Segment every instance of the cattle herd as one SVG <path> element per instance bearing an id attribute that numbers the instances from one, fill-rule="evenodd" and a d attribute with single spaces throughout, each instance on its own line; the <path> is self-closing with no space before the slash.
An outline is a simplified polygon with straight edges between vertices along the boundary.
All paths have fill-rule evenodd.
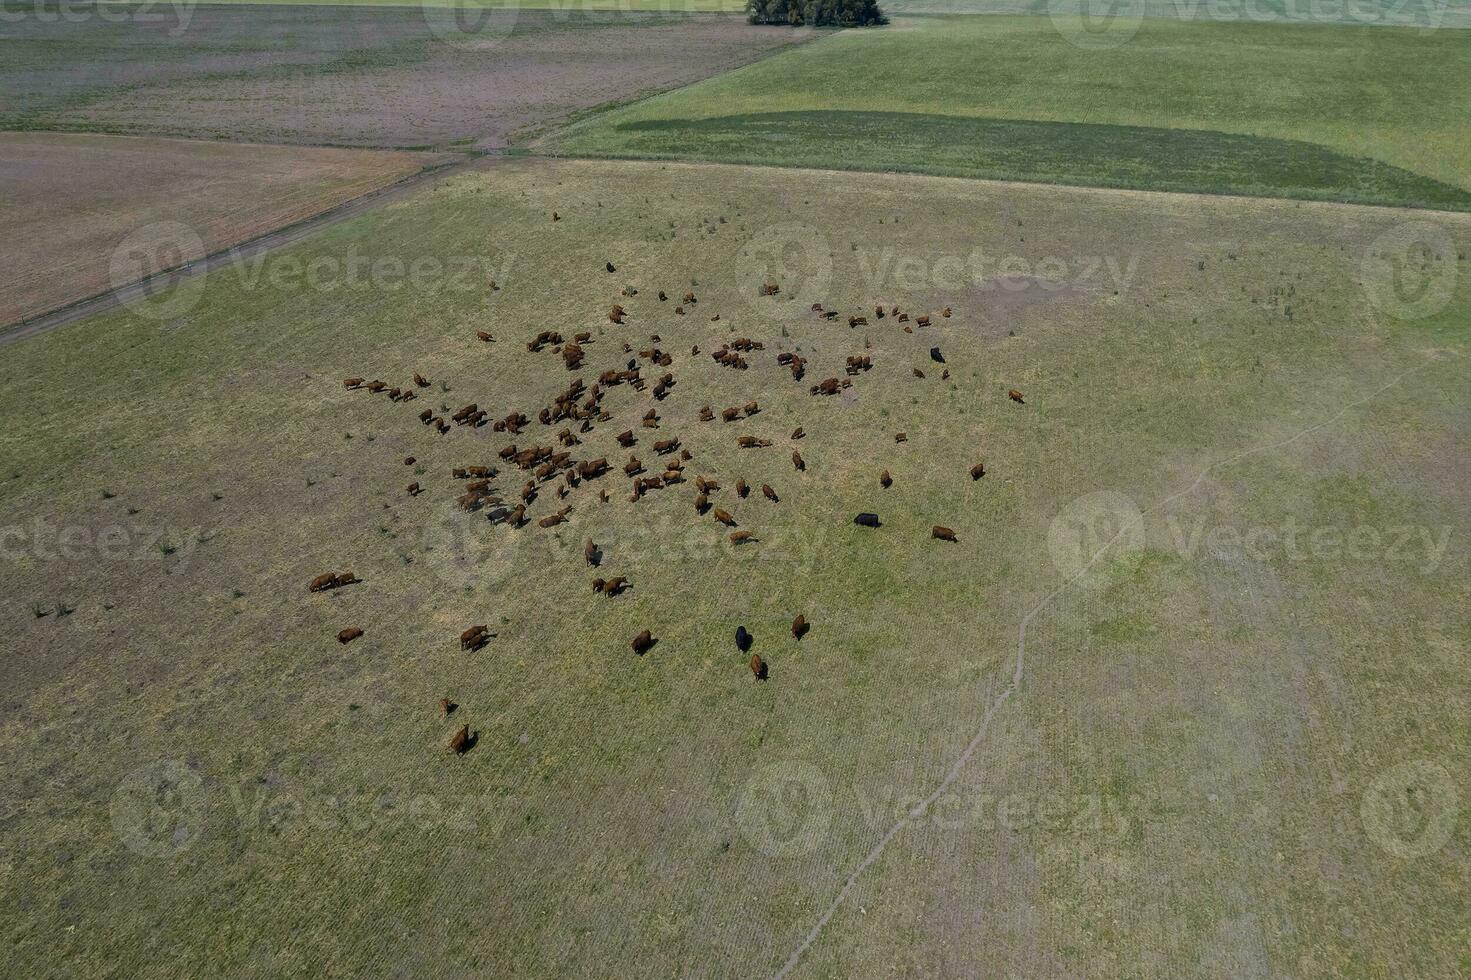
<path id="1" fill-rule="evenodd" d="M 441 437 L 459 430 L 489 429 L 508 437 L 497 453 L 504 466 L 480 462 L 450 468 L 451 479 L 463 483 L 454 496 L 457 507 L 517 534 L 532 524 L 545 530 L 573 522 L 574 508 L 608 503 L 615 467 L 628 479 L 628 500 L 635 504 L 647 495 L 691 483 L 696 518 L 708 517 L 724 530 L 732 547 L 758 544 L 760 537 L 717 503 L 723 482 L 708 473 L 686 478 L 686 467 L 696 458 L 680 436 L 646 437 L 650 470 L 636 450 L 642 440 L 633 427 L 623 428 L 618 419 L 639 412 L 629 404 L 650 405 L 637 420 L 637 429 L 659 430 L 670 421 L 660 415 L 660 405 L 678 381 L 669 369 L 675 360 L 655 332 L 640 350 L 628 341 L 595 340 L 590 330 L 565 339 L 557 330 L 544 330 L 524 344 L 529 353 L 548 351 L 561 360 L 561 370 L 577 372 L 591 354 L 611 344 L 616 365 L 601 371 L 589 386 L 579 375 L 534 415 L 548 441 L 524 440 L 533 418 L 517 410 L 496 419 L 473 401 L 452 412 L 425 408 L 417 414 L 420 422 Z M 415 372 L 409 385 L 391 386 L 385 381 L 352 376 L 342 381 L 346 390 L 385 395 L 394 403 L 414 401 L 432 382 Z M 806 388 L 812 398 L 837 395 L 875 367 L 871 353 L 847 355 L 844 377 L 831 376 Z M 717 365 L 743 372 L 766 348 L 762 342 L 735 336 L 708 353 Z M 696 430 L 714 424 L 717 432 L 762 413 L 758 399 L 718 410 L 705 404 L 695 416 Z M 577 448 L 601 425 L 622 428 L 613 439 L 630 457 L 619 467 L 604 456 L 580 459 Z M 908 333 L 931 324 L 931 314 L 911 316 L 893 305 L 873 308 L 875 320 L 890 319 Z M 310 593 L 324 592 L 361 582 L 352 571 L 319 574 L 308 583 Z M 634 586 L 625 575 L 592 578 L 593 593 L 612 600 Z M 799 384 L 807 372 L 809 358 L 784 350 L 773 358 Z M 474 652 L 489 643 L 493 636 L 482 623 L 460 633 L 460 649 Z M 731 441 L 741 450 L 764 450 L 776 445 L 773 439 L 741 431 Z M 808 466 L 797 445 L 807 435 L 800 425 L 789 436 L 792 469 L 802 473 Z M 467 724 L 459 726 L 448 745 L 456 754 L 468 751 L 476 742 Z M 642 629 L 629 643 L 633 653 L 642 657 L 659 642 L 650 629 Z M 626 327 L 637 316 L 620 302 L 611 305 L 606 319 L 615 326 Z M 583 551 L 586 566 L 598 570 L 605 562 L 603 550 L 589 537 Z M 748 667 L 759 682 L 770 677 L 769 663 L 752 651 Z M 864 511 L 852 519 L 858 527 L 881 528 L 879 515 Z M 934 524 L 930 537 L 943 542 L 958 542 L 954 529 Z M 700 302 L 689 290 L 672 312 L 683 317 Z M 794 641 L 800 642 L 811 627 L 800 613 L 790 627 Z M 749 653 L 753 638 L 743 625 L 734 635 L 738 651 Z M 352 625 L 338 632 L 338 641 L 346 645 L 365 633 Z M 746 500 L 752 488 L 738 476 L 729 493 Z M 763 482 L 760 493 L 774 506 L 783 500 L 775 488 Z M 814 302 L 810 313 L 830 321 L 841 315 Z M 881 489 L 889 489 L 895 480 L 886 468 L 876 476 Z M 986 474 L 985 462 L 977 461 L 967 470 L 974 481 Z M 427 491 L 418 481 L 407 484 L 406 495 L 415 498 Z M 869 324 L 867 315 L 850 315 L 850 329 Z M 474 334 L 481 343 L 496 343 L 493 334 L 479 329 Z M 446 718 L 459 707 L 445 698 L 439 705 Z M 947 363 L 939 347 L 929 349 L 934 364 Z M 779 284 L 764 283 L 762 296 L 779 294 Z M 619 299 L 631 301 L 639 290 L 625 286 Z M 1024 405 L 1020 390 L 1007 391 L 1009 400 Z M 635 393 L 632 399 L 612 397 L 621 388 Z M 895 442 L 908 441 L 905 432 L 896 432 Z M 691 347 L 691 358 L 702 356 L 698 345 Z M 953 314 L 948 306 L 936 315 L 947 318 Z M 415 465 L 417 457 L 407 456 L 403 465 Z M 660 289 L 657 304 L 670 301 Z M 547 513 L 533 518 L 532 507 Z M 914 366 L 915 378 L 926 377 Z"/>

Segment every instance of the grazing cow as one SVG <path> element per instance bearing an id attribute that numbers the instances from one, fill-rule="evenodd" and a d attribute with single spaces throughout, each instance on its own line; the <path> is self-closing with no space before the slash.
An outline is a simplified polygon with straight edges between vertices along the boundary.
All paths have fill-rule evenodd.
<path id="1" fill-rule="evenodd" d="M 811 394 L 816 395 L 825 395 L 829 396 L 837 393 L 840 388 L 840 382 L 835 376 L 824 380 L 810 389 Z"/>
<path id="2" fill-rule="evenodd" d="M 932 347 L 930 350 L 930 356 L 933 361 L 937 363 L 946 363 L 944 356 L 938 347 Z"/>
<path id="3" fill-rule="evenodd" d="M 777 294 L 780 290 L 779 284 L 770 283 L 762 284 L 761 291 L 761 296 L 772 296 Z"/>
<path id="4" fill-rule="evenodd" d="M 467 474 L 466 468 L 454 467 L 452 470 L 452 478 L 458 480 L 466 478 Z"/>
<path id="5" fill-rule="evenodd" d="M 359 581 L 351 570 L 346 572 L 338 573 L 335 578 L 335 584 L 338 587 L 354 584 Z"/>
<path id="6" fill-rule="evenodd" d="M 610 597 L 615 597 L 621 594 L 628 586 L 628 579 L 622 575 L 608 580 L 603 583 L 599 590 L 604 594 Z"/>
<path id="7" fill-rule="evenodd" d="M 946 318 L 950 318 L 952 315 L 952 311 L 951 307 L 947 306 L 941 312 L 942 317 Z"/>
<path id="8" fill-rule="evenodd" d="M 412 456 L 406 456 L 403 461 L 404 465 L 408 466 L 412 466 L 417 462 L 416 457 Z"/>
<path id="9" fill-rule="evenodd" d="M 867 325 L 868 322 L 866 317 L 862 316 L 850 316 L 848 319 L 849 328 L 855 328 L 859 325 Z"/>
<path id="10" fill-rule="evenodd" d="M 752 654 L 749 664 L 751 670 L 753 674 L 758 681 L 763 681 L 767 679 L 768 675 L 768 666 L 758 654 Z"/>
<path id="11" fill-rule="evenodd" d="M 903 432 L 899 432 L 895 434 L 895 443 L 902 443 L 907 442 L 907 433 Z"/>
<path id="12" fill-rule="evenodd" d="M 950 542 L 957 542 L 957 537 L 952 529 L 942 526 L 937 525 L 932 527 L 932 538 Z"/>
<path id="13" fill-rule="evenodd" d="M 439 706 L 444 716 L 449 716 L 458 706 L 448 698 L 442 698 L 439 702 Z"/>
<path id="14" fill-rule="evenodd" d="M 591 538 L 585 541 L 584 553 L 586 564 L 595 568 L 600 562 L 600 555 L 597 547 Z"/>
<path id="15" fill-rule="evenodd" d="M 364 631 L 360 628 L 356 627 L 350 627 L 342 630 L 336 635 L 340 644 L 347 644 L 364 635 Z"/>
<path id="16" fill-rule="evenodd" d="M 656 441 L 654 445 L 655 451 L 663 455 L 676 450 L 680 447 L 678 437 Z"/>
<path id="17" fill-rule="evenodd" d="M 923 371 L 916 367 L 912 369 L 913 377 L 920 379 L 924 379 L 925 375 Z"/>
<path id="18" fill-rule="evenodd" d="M 624 467 L 625 474 L 631 477 L 643 470 L 641 462 L 637 457 L 631 456 L 629 460 Z"/>
<path id="19" fill-rule="evenodd" d="M 471 745 L 469 726 L 467 724 L 461 726 L 455 733 L 451 739 L 448 747 L 457 754 L 463 754 L 467 752 Z"/>
<path id="20" fill-rule="evenodd" d="M 379 393 L 384 391 L 388 387 L 386 383 L 380 380 L 375 380 L 370 382 L 366 385 L 366 389 L 370 392 L 375 393 Z"/>
<path id="21" fill-rule="evenodd" d="M 419 482 L 413 482 L 407 486 L 406 491 L 411 497 L 416 496 L 421 492 L 421 488 Z"/>
<path id="22" fill-rule="evenodd" d="M 743 499 L 746 498 L 749 492 L 749 487 L 744 478 L 738 478 L 735 487 L 736 492 L 739 497 Z"/>
<path id="23" fill-rule="evenodd" d="M 737 523 L 731 514 L 719 508 L 713 509 L 713 515 L 716 520 L 724 525 L 732 527 L 737 526 Z"/>
<path id="24" fill-rule="evenodd" d="M 451 425 L 442 419 L 438 419 L 436 422 L 436 427 L 441 436 L 451 431 Z"/>
<path id="25" fill-rule="evenodd" d="M 583 479 L 594 479 L 604 474 L 609 467 L 608 460 L 602 456 L 596 459 L 579 463 L 577 469 L 577 475 Z"/>
<path id="26" fill-rule="evenodd" d="M 803 638 L 810 628 L 803 614 L 798 614 L 794 619 L 791 626 L 791 632 L 795 639 L 799 641 Z"/>
<path id="27" fill-rule="evenodd" d="M 738 650 L 744 653 L 749 650 L 754 639 L 744 626 L 738 626 L 735 635 L 735 639 Z"/>
<path id="28" fill-rule="evenodd" d="M 538 523 L 541 528 L 550 528 L 566 521 L 566 517 L 560 513 L 556 513 L 543 518 Z"/>
<path id="29" fill-rule="evenodd" d="M 697 514 L 702 514 L 710 507 L 708 497 L 706 493 L 700 492 L 695 499 L 694 504 Z"/>
<path id="30" fill-rule="evenodd" d="M 1023 393 L 1016 389 L 1010 389 L 1008 392 L 1008 397 L 1013 401 L 1024 405 Z"/>
<path id="31" fill-rule="evenodd" d="M 743 530 L 734 532 L 728 536 L 732 545 L 739 546 L 751 541 L 756 540 L 752 532 Z"/>
<path id="32" fill-rule="evenodd" d="M 621 307 L 615 305 L 608 315 L 609 320 L 614 323 L 620 325 L 624 322 L 625 312 Z"/>
<path id="33" fill-rule="evenodd" d="M 739 407 L 730 407 L 722 410 L 722 420 L 727 423 L 734 421 L 739 417 L 740 411 Z"/>
<path id="34" fill-rule="evenodd" d="M 805 471 L 805 462 L 799 452 L 795 449 L 792 450 L 791 460 L 795 469 L 799 471 Z"/>
<path id="35" fill-rule="evenodd" d="M 589 331 L 584 331 L 574 335 L 574 343 L 581 344 L 588 343 L 592 337 L 592 333 Z"/>
<path id="36" fill-rule="evenodd" d="M 950 376 L 950 373 L 948 369 L 944 369 L 941 376 L 942 380 L 949 380 Z"/>
<path id="37" fill-rule="evenodd" d="M 662 302 L 667 301 L 667 294 L 662 290 L 658 290 L 658 299 Z"/>
<path id="38" fill-rule="evenodd" d="M 605 263 L 606 272 L 611 273 L 616 272 L 616 267 L 609 261 Z"/>
<path id="39" fill-rule="evenodd" d="M 631 647 L 634 653 L 641 656 L 654 646 L 655 641 L 652 636 L 650 631 L 646 629 L 635 636 L 631 643 Z"/>
<path id="40" fill-rule="evenodd" d="M 326 573 L 313 578 L 309 584 L 309 592 L 315 593 L 331 589 L 337 586 L 337 576 L 333 573 Z"/>
<path id="41" fill-rule="evenodd" d="M 676 306 L 674 310 L 676 315 L 685 315 L 685 310 L 684 312 L 683 306 Z"/>
<path id="42" fill-rule="evenodd" d="M 772 446 L 771 441 L 748 435 L 738 436 L 738 445 L 742 448 L 763 448 Z"/>
<path id="43" fill-rule="evenodd" d="M 870 528 L 877 528 L 881 526 L 880 520 L 877 514 L 869 512 L 860 512 L 854 519 L 854 523 L 857 525 Z"/>
<path id="44" fill-rule="evenodd" d="M 880 486 L 886 489 L 892 485 L 892 479 L 890 473 L 886 468 L 881 473 L 879 478 Z"/>
<path id="45" fill-rule="evenodd" d="M 759 406 L 757 401 L 753 400 L 745 405 L 743 408 L 744 414 L 748 417 L 758 413 L 760 411 Z"/>
<path id="46" fill-rule="evenodd" d="M 902 323 L 907 323 L 911 317 L 906 313 L 899 313 L 897 317 L 898 321 Z"/>
<path id="47" fill-rule="evenodd" d="M 575 344 L 568 344 L 563 347 L 562 354 L 565 364 L 568 370 L 575 370 L 580 366 L 584 357 L 584 352 L 582 348 Z"/>
<path id="48" fill-rule="evenodd" d="M 365 379 L 360 377 L 346 378 L 343 383 L 345 389 L 352 390 L 359 388 L 364 384 Z"/>
<path id="49" fill-rule="evenodd" d="M 488 639 L 488 625 L 483 624 L 474 626 L 463 631 L 460 637 L 460 649 L 465 650 L 477 649 L 485 644 Z"/>
<path id="50" fill-rule="evenodd" d="M 762 484 L 762 493 L 767 499 L 773 502 L 779 502 L 779 498 L 773 488 L 768 484 Z"/>
<path id="51" fill-rule="evenodd" d="M 632 430 L 628 430 L 616 436 L 616 440 L 622 447 L 627 448 L 631 447 L 637 442 L 637 438 L 633 434 Z"/>
<path id="52" fill-rule="evenodd" d="M 425 408 L 418 416 L 422 423 L 429 424 L 434 417 L 433 410 Z"/>
<path id="53" fill-rule="evenodd" d="M 931 319 L 930 315 L 921 315 L 915 318 L 915 324 L 920 327 L 925 327 L 930 325 Z"/>
<path id="54" fill-rule="evenodd" d="M 514 527 L 519 527 L 524 523 L 525 519 L 526 506 L 524 503 L 516 506 L 506 521 Z"/>
<path id="55" fill-rule="evenodd" d="M 986 471 L 984 461 L 975 463 L 969 470 L 970 475 L 973 480 L 978 480 L 985 475 Z"/>
<path id="56" fill-rule="evenodd" d="M 603 503 L 608 503 L 610 498 L 608 493 L 606 489 L 600 489 L 599 494 L 600 501 Z"/>
<path id="57" fill-rule="evenodd" d="M 683 302 L 691 304 L 696 303 L 697 299 L 695 293 L 692 291 L 687 291 L 683 297 Z"/>
<path id="58" fill-rule="evenodd" d="M 699 413 L 699 420 L 705 422 L 712 421 L 714 417 L 713 411 L 709 405 L 702 407 Z"/>
<path id="59" fill-rule="evenodd" d="M 877 319 L 882 319 L 886 314 L 882 305 L 878 305 L 874 307 L 874 312 Z"/>
<path id="60" fill-rule="evenodd" d="M 642 426 L 648 428 L 659 428 L 657 418 L 647 417 L 641 420 Z"/>
<path id="61" fill-rule="evenodd" d="M 477 338 L 483 342 L 489 343 L 493 341 L 493 337 L 489 332 L 482 330 L 477 330 L 476 333 Z"/>
<path id="62" fill-rule="evenodd" d="M 799 440 L 805 437 L 805 430 L 799 425 L 792 433 L 790 437 L 793 440 Z"/>

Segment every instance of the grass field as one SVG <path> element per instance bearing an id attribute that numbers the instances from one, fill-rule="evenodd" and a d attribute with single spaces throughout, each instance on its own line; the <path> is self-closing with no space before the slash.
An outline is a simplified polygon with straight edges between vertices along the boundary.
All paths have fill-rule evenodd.
<path id="1" fill-rule="evenodd" d="M 578 112 L 692 82 L 809 38 L 811 32 L 762 30 L 730 17 L 630 12 L 611 16 L 593 11 L 531 10 L 457 19 L 453 11 L 407 6 L 221 5 L 147 7 L 135 16 L 95 16 L 89 6 L 74 5 L 68 18 L 32 16 L 29 4 L 0 20 L 0 129 L 97 132 L 239 141 L 415 149 L 496 149 Z"/>
<path id="2" fill-rule="evenodd" d="M 769 975 L 800 950 L 795 975 L 1452 975 L 1465 968 L 1463 891 L 1471 850 L 1453 787 L 1468 785 L 1467 425 L 1471 218 L 1351 207 L 699 165 L 501 160 L 244 268 L 213 274 L 180 313 L 125 310 L 19 344 L 0 363 L 0 624 L 19 651 L 0 670 L 0 897 L 12 970 L 78 972 Z M 513 531 L 456 511 L 450 467 L 491 462 L 509 438 L 485 429 L 430 436 L 419 408 L 535 412 L 571 377 L 556 355 L 523 344 L 547 328 L 589 331 L 587 380 L 660 338 L 678 383 L 663 402 L 618 386 L 575 455 L 623 461 L 614 433 L 680 437 L 754 544 L 733 550 L 685 483 L 629 503 L 621 475 L 575 489 L 569 525 Z M 592 594 L 580 546 L 592 536 L 633 590 L 613 600 Z M 433 383 L 408 405 L 341 388 L 348 374 L 405 383 L 418 370 Z M 719 367 L 706 354 L 740 334 L 765 342 L 746 372 Z M 862 351 L 875 363 L 834 399 L 806 391 Z M 907 334 L 874 303 L 955 313 Z M 755 684 L 730 635 L 749 627 L 772 676 Z M 762 412 L 740 423 L 697 423 L 696 411 L 757 399 Z M 312 575 L 348 567 L 362 584 L 308 596 Z M 459 652 L 458 631 L 484 621 L 496 635 L 481 653 Z M 810 297 L 872 321 L 856 328 L 808 313 Z M 735 478 L 774 485 L 782 500 L 734 499 Z M 443 746 L 460 718 L 480 735 L 463 758 Z M 773 362 L 784 348 L 811 359 L 801 385 Z M 1432 246 L 1411 251 L 1393 236 L 1419 220 Z M 699 294 L 683 318 L 655 293 Z M 645 627 L 659 644 L 636 658 L 627 640 Z M 799 611 L 814 627 L 798 645 L 786 628 Z M 736 449 L 737 432 L 773 439 L 769 449 Z M 854 528 L 857 510 L 880 512 L 882 529 Z M 349 624 L 367 635 L 345 648 L 332 637 Z M 959 544 L 931 540 L 931 524 L 954 527 Z M 548 487 L 530 517 L 561 506 Z M 552 440 L 536 422 L 516 443 Z"/>
<path id="3" fill-rule="evenodd" d="M 1471 32 L 1265 23 L 1144 20 L 1130 42 L 1112 50 L 1081 50 L 1047 17 L 900 18 L 890 29 L 850 32 L 573 125 L 547 142 L 551 151 L 576 155 L 692 158 L 783 165 L 887 169 L 1079 184 L 1340 199 L 1464 209 L 1471 198 L 1471 94 L 1455 80 L 1471 70 Z"/>
<path id="4" fill-rule="evenodd" d="M 126 272 L 126 260 L 117 266 L 121 281 L 111 281 L 116 248 L 130 236 L 135 246 L 149 252 L 171 237 L 165 223 L 181 223 L 192 231 L 191 243 L 165 264 L 179 264 L 303 219 L 448 159 L 444 154 L 316 148 L 308 149 L 74 134 L 0 133 L 0 180 L 9 189 L 0 205 L 0 223 L 8 230 L 0 245 L 0 267 L 8 271 L 0 291 L 0 325 L 6 325 L 139 278 Z M 138 272 L 158 271 L 152 260 Z"/>

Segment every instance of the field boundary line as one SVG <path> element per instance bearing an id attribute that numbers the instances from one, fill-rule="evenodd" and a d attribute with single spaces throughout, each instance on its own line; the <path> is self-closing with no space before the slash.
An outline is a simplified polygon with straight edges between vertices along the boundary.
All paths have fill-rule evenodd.
<path id="1" fill-rule="evenodd" d="M 141 279 L 76 300 L 51 310 L 0 327 L 0 347 L 19 342 L 115 308 L 156 288 L 167 287 L 194 276 L 297 243 L 314 233 L 353 217 L 416 190 L 424 182 L 471 168 L 488 157 L 498 157 L 498 153 L 485 153 L 435 164 L 337 204 L 325 210 L 214 251 L 198 259 L 154 273 Z"/>
<path id="2" fill-rule="evenodd" d="M 1024 679 L 1027 630 L 1033 620 L 1088 573 L 1121 538 L 1151 515 L 1174 501 L 1193 493 L 1213 471 L 1254 455 L 1283 448 L 1314 432 L 1332 425 L 1351 411 L 1373 400 L 1408 377 L 1442 360 L 1441 355 L 1461 356 L 1455 350 L 1432 348 L 1423 362 L 1399 374 L 1371 393 L 1346 405 L 1331 417 L 1313 424 L 1284 439 L 1243 450 L 1208 464 L 1189 486 L 1159 500 L 1122 525 L 1115 535 L 1098 548 L 1082 567 L 1050 592 L 1024 616 L 1019 626 L 1015 665 L 1010 683 L 991 701 L 976 732 L 934 791 L 895 822 L 845 880 L 838 893 L 802 941 L 773 976 L 775 980 L 786 977 L 798 964 L 802 956 L 819 938 L 862 874 L 880 858 L 891 841 L 912 822 L 918 820 L 954 783 L 984 741 L 994 715 L 1019 688 Z"/>

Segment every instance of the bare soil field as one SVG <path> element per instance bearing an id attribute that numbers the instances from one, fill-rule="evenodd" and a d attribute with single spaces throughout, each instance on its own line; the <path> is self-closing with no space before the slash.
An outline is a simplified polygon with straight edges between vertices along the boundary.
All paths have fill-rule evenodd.
<path id="1" fill-rule="evenodd" d="M 0 182 L 7 190 L 0 202 L 0 222 L 7 230 L 0 242 L 0 267 L 7 271 L 0 289 L 0 325 L 16 322 L 320 213 L 338 204 L 455 157 L 441 153 L 288 147 L 96 135 L 0 132 Z"/>
<path id="2" fill-rule="evenodd" d="M 730 976 L 1452 976 L 1464 968 L 1467 833 L 1471 552 L 1468 217 L 1350 206 L 724 166 L 497 159 L 267 258 L 9 348 L 0 364 L 0 620 L 12 655 L 0 662 L 0 895 L 8 960 L 16 973 Z M 536 418 L 571 384 L 632 363 L 646 383 L 603 386 L 588 425 Z M 610 461 L 612 473 L 578 481 L 526 472 L 500 454 L 511 443 Z M 468 465 L 495 470 L 485 491 L 516 503 L 537 484 L 520 528 L 458 505 Z M 654 444 L 675 437 L 690 454 L 682 474 L 631 500 L 630 454 L 653 476 L 681 457 Z M 343 385 L 354 376 L 414 392 L 410 402 Z M 355 584 L 309 593 L 314 576 L 352 570 Z M 488 414 L 481 427 L 448 422 L 471 403 Z M 515 435 L 489 424 L 515 411 L 530 417 Z M 621 595 L 594 592 L 593 578 L 628 578 Z M 566 343 L 581 332 L 584 362 L 569 370 Z M 484 624 L 485 645 L 464 650 L 460 632 Z M 700 513 L 696 476 L 718 482 Z M 735 344 L 745 369 L 711 357 Z M 806 359 L 801 381 L 779 356 Z"/>
<path id="3" fill-rule="evenodd" d="M 0 76 L 0 128 L 92 131 L 248 141 L 404 148 L 505 146 L 515 135 L 604 103 L 622 101 L 707 77 L 813 36 L 811 31 L 777 31 L 747 25 L 742 18 L 721 15 L 527 10 L 490 12 L 479 22 L 436 7 L 277 6 L 248 4 L 192 7 L 160 10 L 155 20 L 79 18 L 76 23 L 23 16 L 0 23 L 0 41 L 6 54 Z"/>

